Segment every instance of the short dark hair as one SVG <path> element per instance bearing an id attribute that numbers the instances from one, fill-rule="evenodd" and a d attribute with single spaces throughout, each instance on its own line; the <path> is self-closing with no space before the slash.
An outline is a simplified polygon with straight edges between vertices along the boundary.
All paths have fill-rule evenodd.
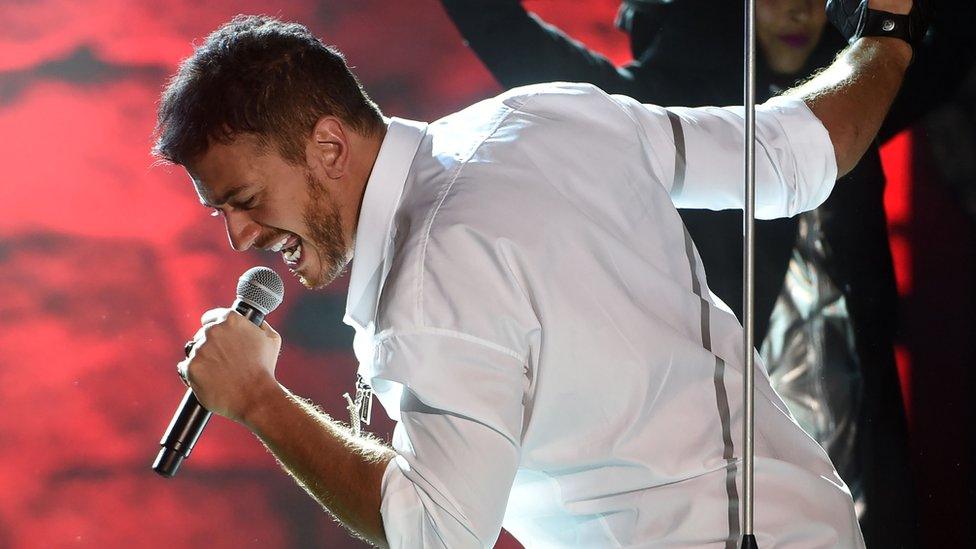
<path id="1" fill-rule="evenodd" d="M 215 31 L 182 63 L 162 94 L 157 114 L 154 155 L 169 162 L 185 165 L 206 152 L 212 142 L 228 143 L 241 134 L 253 134 L 263 146 L 273 145 L 285 159 L 296 164 L 305 163 L 305 142 L 321 116 L 335 115 L 361 134 L 371 135 L 382 126 L 382 115 L 348 67 L 341 52 L 324 44 L 303 25 L 283 22 L 270 17 L 238 15 Z"/>

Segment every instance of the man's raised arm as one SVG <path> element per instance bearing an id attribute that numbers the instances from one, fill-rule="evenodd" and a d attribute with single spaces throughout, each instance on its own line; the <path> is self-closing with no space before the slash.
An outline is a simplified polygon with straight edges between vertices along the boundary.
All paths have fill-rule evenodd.
<path id="1" fill-rule="evenodd" d="M 849 172 L 858 162 L 876 136 L 887 113 L 897 94 L 912 57 L 912 47 L 900 38 L 871 36 L 860 38 L 844 51 L 831 66 L 804 84 L 783 95 L 803 99 L 827 130 L 834 149 L 839 177 Z M 909 14 L 913 5 L 912 0 L 869 0 L 868 8 L 896 14 Z"/>
<path id="2" fill-rule="evenodd" d="M 756 218 L 790 217 L 817 207 L 827 199 L 837 178 L 852 170 L 874 139 L 896 95 L 912 56 L 912 46 L 904 40 L 890 36 L 868 36 L 857 39 L 829 68 L 802 85 L 757 107 L 756 114 Z M 740 107 L 666 108 L 640 104 L 629 98 L 615 95 L 615 99 L 637 124 L 650 146 L 644 148 L 653 166 L 658 166 L 657 178 L 667 185 L 673 202 L 677 208 L 738 209 L 743 207 L 742 162 L 745 129 L 744 110 Z M 829 13 L 837 26 L 857 29 L 863 0 L 831 0 Z M 870 9 L 907 15 L 912 9 L 912 0 L 869 0 Z M 894 15 L 873 16 L 867 34 L 884 31 L 888 20 L 903 26 L 909 22 Z M 924 25 L 912 25 L 911 43 L 916 44 Z M 838 13 L 837 6 L 842 4 L 850 13 Z"/>

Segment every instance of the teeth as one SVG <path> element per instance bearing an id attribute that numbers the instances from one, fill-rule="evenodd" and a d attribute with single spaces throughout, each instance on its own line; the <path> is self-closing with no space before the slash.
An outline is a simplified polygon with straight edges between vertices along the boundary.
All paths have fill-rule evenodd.
<path id="1" fill-rule="evenodd" d="M 283 253 L 283 256 L 286 261 L 293 262 L 297 262 L 301 257 L 302 246 L 299 244 L 294 248 Z"/>
<path id="2" fill-rule="evenodd" d="M 273 246 L 270 249 L 270 251 L 277 252 L 279 252 L 284 244 L 286 243 L 289 238 L 289 235 L 286 235 L 278 242 Z"/>

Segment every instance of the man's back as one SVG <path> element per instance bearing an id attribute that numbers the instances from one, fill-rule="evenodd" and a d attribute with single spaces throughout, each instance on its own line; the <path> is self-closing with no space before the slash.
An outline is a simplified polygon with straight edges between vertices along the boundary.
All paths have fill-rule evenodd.
<path id="1" fill-rule="evenodd" d="M 589 85 L 561 84 L 518 89 L 433 123 L 427 130 L 411 166 L 393 222 L 389 269 L 378 305 L 373 342 L 360 373 L 371 379 L 390 414 L 400 421 L 393 442 L 402 455 L 387 472 L 384 508 L 397 504 L 396 491 L 421 489 L 426 512 L 445 546 L 491 544 L 499 522 L 530 546 L 722 545 L 737 537 L 741 427 L 742 330 L 725 305 L 709 294 L 700 261 L 671 200 L 707 207 L 734 207 L 736 174 L 721 173 L 727 149 L 735 149 L 734 116 L 726 111 L 665 110 L 606 95 Z M 763 546 L 789 542 L 803 546 L 855 546 L 861 542 L 850 498 L 821 449 L 791 421 L 782 403 L 760 373 L 757 398 L 757 533 Z M 800 157 L 800 166 L 780 166 L 775 126 L 788 123 L 765 118 L 770 165 L 760 166 L 760 204 L 767 215 L 785 215 L 823 198 L 793 170 L 824 171 L 816 159 Z M 444 539 L 445 523 L 456 523 L 472 535 Z M 703 159 L 695 151 L 708 149 L 714 155 Z"/>

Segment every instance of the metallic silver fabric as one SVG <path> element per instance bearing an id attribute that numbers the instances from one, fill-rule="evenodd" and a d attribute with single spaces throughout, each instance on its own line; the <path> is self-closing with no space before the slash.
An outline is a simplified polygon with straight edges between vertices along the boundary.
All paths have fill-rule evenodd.
<path id="1" fill-rule="evenodd" d="M 770 321 L 769 331 L 760 351 L 768 369 L 772 385 L 784 400 L 801 427 L 827 451 L 838 472 L 851 489 L 859 516 L 863 512 L 864 504 L 860 487 L 861 471 L 855 455 L 856 420 L 862 401 L 863 385 L 851 322 L 844 297 L 823 268 L 831 250 L 825 248 L 819 213 L 815 210 L 800 215 L 798 237 L 788 269 L 783 289 L 776 302 Z"/>

